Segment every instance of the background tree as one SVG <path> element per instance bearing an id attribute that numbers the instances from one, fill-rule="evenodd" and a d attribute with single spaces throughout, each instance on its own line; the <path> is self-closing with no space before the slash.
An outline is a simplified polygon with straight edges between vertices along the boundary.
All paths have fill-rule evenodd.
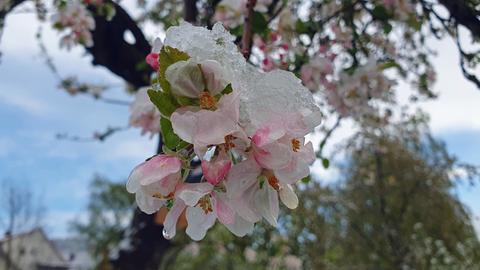
<path id="1" fill-rule="evenodd" d="M 22 185 L 18 182 L 3 180 L 0 186 L 0 224 L 4 232 L 6 243 L 6 247 L 3 251 L 6 257 L 6 268 L 10 269 L 14 260 L 12 256 L 12 242 L 7 240 L 15 234 L 26 232 L 40 226 L 45 215 L 45 208 L 42 203 L 41 197 L 39 197 L 30 189 L 28 185 Z"/>
<path id="2" fill-rule="evenodd" d="M 452 192 L 458 184 L 457 175 L 453 172 L 464 166 L 446 151 L 444 144 L 430 135 L 420 115 L 383 130 L 364 130 L 351 138 L 348 148 L 347 161 L 342 165 L 341 180 L 336 187 L 323 187 L 314 180 L 300 187 L 299 195 L 302 199 L 299 208 L 293 213 L 287 211 L 280 220 L 279 230 L 275 230 L 266 224 L 257 226 L 253 235 L 246 238 L 236 238 L 219 226 L 200 243 L 192 243 L 182 248 L 174 264 L 165 269 L 198 269 L 202 268 L 223 269 L 296 269 L 296 257 L 300 262 L 302 269 L 474 269 L 480 264 L 479 240 L 471 223 L 469 211 L 455 196 Z M 478 174 L 472 170 L 470 177 L 478 178 Z"/>

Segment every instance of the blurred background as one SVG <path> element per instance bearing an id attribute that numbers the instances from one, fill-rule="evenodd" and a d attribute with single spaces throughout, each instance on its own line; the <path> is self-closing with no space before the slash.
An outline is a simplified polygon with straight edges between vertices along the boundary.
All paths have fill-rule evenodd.
<path id="1" fill-rule="evenodd" d="M 65 1 L 1 1 L 2 30 L 0 46 L 0 232 L 0 269 L 480 269 L 480 190 L 477 170 L 480 163 L 480 90 L 462 70 L 458 45 L 451 37 L 461 40 L 466 48 L 474 48 L 479 37 L 471 28 L 465 27 L 463 37 L 442 27 L 442 21 L 428 16 L 422 5 L 429 3 L 458 27 L 464 20 L 449 9 L 450 1 L 393 1 L 398 5 L 408 2 L 416 6 L 409 12 L 424 19 L 418 22 L 426 29 L 420 48 L 429 47 L 428 65 L 436 71 L 436 82 L 429 85 L 427 90 L 436 96 L 413 99 L 420 91 L 414 90 L 410 79 L 389 70 L 384 72 L 395 82 L 395 102 L 383 104 L 393 115 L 386 124 L 372 126 L 364 120 L 338 113 L 319 91 L 315 94 L 325 112 L 325 126 L 309 137 L 320 154 L 312 169 L 311 179 L 297 186 L 300 204 L 297 210 L 282 209 L 278 229 L 263 223 L 257 225 L 253 234 L 243 238 L 237 238 L 217 224 L 202 242 L 193 242 L 182 233 L 170 242 L 162 238 L 161 218 L 138 213 L 132 195 L 125 191 L 125 182 L 132 168 L 157 152 L 158 136 L 141 135 L 140 130 L 129 126 L 129 104 L 134 100 L 133 91 L 149 83 L 127 74 L 132 71 L 144 74 L 152 72 L 143 60 L 151 47 L 139 48 L 139 40 L 128 26 L 122 32 L 123 43 L 108 40 L 101 31 L 109 31 L 110 24 L 129 24 L 122 15 L 134 18 L 147 42 L 158 36 L 164 37 L 166 28 L 184 19 L 202 25 L 211 26 L 220 1 L 80 1 L 93 15 L 97 28 L 93 30 L 93 47 L 80 41 L 68 49 L 60 42 L 62 35 L 50 20 Z M 331 12 L 335 24 L 344 25 L 346 7 L 375 8 L 390 1 L 266 1 L 267 10 L 263 12 L 266 22 L 256 34 L 265 37 L 278 30 L 278 23 L 274 15 L 287 8 L 306 25 L 329 17 L 325 10 L 328 4 L 338 6 Z M 312 60 L 325 38 L 321 34 L 331 35 L 332 31 L 321 28 L 305 33 L 309 42 L 289 41 L 292 58 L 286 68 L 280 64 L 274 67 L 292 70 L 301 77 L 299 57 L 295 49 L 303 46 L 303 53 Z M 253 49 L 251 63 L 267 71 L 267 53 L 256 42 Z M 411 53 L 397 36 L 386 40 L 398 45 L 398 58 L 414 65 L 416 60 L 404 57 Z M 387 11 L 390 28 L 403 34 L 408 31 L 397 15 Z M 137 64 L 126 70 L 125 44 L 132 44 L 132 55 L 142 52 Z M 98 6 L 107 3 L 116 10 L 113 19 L 106 19 L 110 11 L 95 13 Z M 478 15 L 478 4 L 462 1 Z M 480 74 L 475 65 L 468 63 L 471 75 Z M 298 21 L 292 32 L 302 39 Z M 352 54 L 350 49 L 334 51 L 336 55 Z M 242 37 L 242 29 L 232 26 L 237 36 Z M 361 21 L 361 11 L 351 19 Z M 444 33 L 437 38 L 434 33 L 435 28 Z M 381 24 L 381 36 L 389 36 Z M 386 57 L 371 53 L 381 62 Z M 192 3 L 195 7 L 192 21 L 190 10 Z M 278 61 L 278 55 L 272 55 L 272 61 Z M 67 89 L 76 88 L 75 96 Z M 405 65 L 404 72 L 414 72 Z"/>

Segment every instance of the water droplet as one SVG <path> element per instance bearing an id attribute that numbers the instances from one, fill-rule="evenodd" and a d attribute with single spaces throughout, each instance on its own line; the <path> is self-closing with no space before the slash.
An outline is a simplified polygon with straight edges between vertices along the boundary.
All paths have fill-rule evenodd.
<path id="1" fill-rule="evenodd" d="M 172 238 L 172 237 L 174 237 L 169 234 L 168 233 L 166 229 L 164 228 L 162 232 L 164 238 L 168 240 Z"/>

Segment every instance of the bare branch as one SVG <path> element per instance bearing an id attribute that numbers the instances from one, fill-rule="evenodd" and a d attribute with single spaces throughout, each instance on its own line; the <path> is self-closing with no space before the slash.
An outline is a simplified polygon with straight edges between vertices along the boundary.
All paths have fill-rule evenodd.
<path id="1" fill-rule="evenodd" d="M 241 42 L 241 47 L 243 56 L 248 60 L 250 56 L 251 52 L 252 42 L 252 23 L 254 11 L 254 7 L 255 7 L 257 1 L 255 0 L 248 0 L 247 5 L 247 13 L 245 17 L 244 30 Z"/>

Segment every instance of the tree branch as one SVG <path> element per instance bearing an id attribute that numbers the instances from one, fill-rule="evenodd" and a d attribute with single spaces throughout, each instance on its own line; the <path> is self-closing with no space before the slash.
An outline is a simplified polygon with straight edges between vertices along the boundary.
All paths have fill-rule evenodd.
<path id="1" fill-rule="evenodd" d="M 108 22 L 104 16 L 95 16 L 96 27 L 92 33 L 94 46 L 85 49 L 93 56 L 92 65 L 102 65 L 129 83 L 138 88 L 149 84 L 150 71 L 146 65 L 140 65 L 145 62 L 145 57 L 150 51 L 151 46 L 145 37 L 142 31 L 137 24 L 123 8 L 115 2 L 111 1 L 115 8 L 116 12 L 115 16 Z M 124 40 L 124 36 L 127 31 L 131 32 L 135 39 L 135 44 L 130 44 Z"/>
<path id="2" fill-rule="evenodd" d="M 242 53 L 244 57 L 248 60 L 250 58 L 252 43 L 252 20 L 254 12 L 254 8 L 256 4 L 257 0 L 248 0 L 247 5 L 247 13 L 245 17 L 244 30 L 241 42 Z"/>
<path id="3" fill-rule="evenodd" d="M 480 40 L 480 21 L 477 15 L 478 13 L 477 11 L 467 5 L 466 1 L 452 0 L 439 0 L 439 3 L 443 5 L 450 13 L 450 17 L 454 19 L 458 24 L 462 25 L 468 29 L 469 29 L 473 36 Z"/>
<path id="4" fill-rule="evenodd" d="M 197 5 L 197 0 L 184 0 L 184 20 L 195 25 L 197 23 L 198 9 L 196 3 Z"/>

